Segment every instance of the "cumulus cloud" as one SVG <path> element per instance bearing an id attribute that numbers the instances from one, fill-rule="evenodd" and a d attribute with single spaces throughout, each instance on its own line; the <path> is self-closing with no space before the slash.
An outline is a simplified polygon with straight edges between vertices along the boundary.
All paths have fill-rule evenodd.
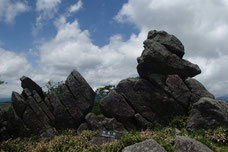
<path id="1" fill-rule="evenodd" d="M 36 10 L 38 14 L 37 19 L 36 17 L 36 22 L 33 28 L 33 32 L 32 30 L 33 35 L 37 35 L 38 32 L 43 28 L 45 21 L 49 21 L 47 20 L 54 18 L 56 13 L 57 13 L 59 4 L 61 4 L 61 0 L 37 0 L 36 5 Z"/>
<path id="2" fill-rule="evenodd" d="M 78 1 L 78 2 L 73 5 L 70 6 L 69 11 L 71 13 L 77 12 L 77 11 L 81 9 L 83 4 L 81 0 Z"/>
<path id="3" fill-rule="evenodd" d="M 184 44 L 186 53 L 185 58 L 195 61 L 202 68 L 202 75 L 195 77 L 203 82 L 209 90 L 217 96 L 222 95 L 228 92 L 228 88 L 225 82 L 227 82 L 228 73 L 225 69 L 227 64 L 226 60 L 228 56 L 228 47 L 226 44 L 226 35 L 228 35 L 228 8 L 227 1 L 223 0 L 214 1 L 210 0 L 209 1 L 199 0 L 175 0 L 171 1 L 167 0 L 129 0 L 128 3 L 124 4 L 122 8 L 116 16 L 115 19 L 121 23 L 130 23 L 136 25 L 140 31 L 148 31 L 152 29 L 164 30 L 178 37 Z"/>
<path id="4" fill-rule="evenodd" d="M 7 97 L 11 95 L 12 90 L 16 91 L 20 91 L 20 85 L 19 78 L 26 73 L 30 73 L 28 72 L 32 69 L 31 68 L 26 59 L 25 56 L 21 55 L 17 55 L 16 53 L 9 51 L 3 50 L 5 49 L 0 48 L 0 57 L 1 55 L 0 62 L 0 75 L 1 80 L 2 80 L 8 83 L 6 84 L 0 85 L 0 91 L 1 89 L 0 96 L 1 97 L 5 96 Z"/>
<path id="5" fill-rule="evenodd" d="M 15 17 L 24 12 L 28 11 L 29 9 L 29 8 L 27 4 L 28 3 L 22 2 L 17 2 L 10 0 L 1 0 L 0 3 L 0 21 L 2 20 L 7 23 L 13 23 L 15 19 Z"/>
<path id="6" fill-rule="evenodd" d="M 132 76 L 136 76 L 136 58 L 141 54 L 142 45 L 138 39 L 144 38 L 144 34 L 136 36 L 137 35 L 132 34 L 131 38 L 127 41 L 123 42 L 121 35 L 116 35 L 110 38 L 110 42 L 108 45 L 101 47 L 94 45 L 91 41 L 89 32 L 86 30 L 82 31 L 80 28 L 77 20 L 71 23 L 66 21 L 66 17 L 62 16 L 56 22 L 56 26 L 58 30 L 57 36 L 50 41 L 43 44 L 40 48 L 40 60 L 42 67 L 49 69 L 45 77 L 50 76 L 49 78 L 52 80 L 58 80 L 65 79 L 67 74 L 69 74 L 72 69 L 76 69 L 82 73 L 82 74 L 94 88 L 104 85 L 111 84 L 116 84 L 122 79 Z"/>

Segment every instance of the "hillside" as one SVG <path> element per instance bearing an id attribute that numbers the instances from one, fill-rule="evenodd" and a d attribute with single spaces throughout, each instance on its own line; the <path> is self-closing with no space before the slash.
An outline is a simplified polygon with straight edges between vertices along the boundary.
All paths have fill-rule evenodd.
<path id="1" fill-rule="evenodd" d="M 218 100 L 222 100 L 228 102 L 228 94 L 220 97 L 215 98 Z"/>

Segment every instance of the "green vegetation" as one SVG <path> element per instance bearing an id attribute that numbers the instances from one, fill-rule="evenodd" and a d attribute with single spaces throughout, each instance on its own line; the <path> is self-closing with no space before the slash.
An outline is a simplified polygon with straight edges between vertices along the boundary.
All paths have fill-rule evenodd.
<path id="1" fill-rule="evenodd" d="M 0 102 L 0 109 L 5 110 L 3 111 L 8 111 L 11 106 L 11 102 Z"/>
<path id="2" fill-rule="evenodd" d="M 186 116 L 176 116 L 171 122 L 171 127 L 175 128 L 180 129 L 186 128 L 188 117 Z"/>
<path id="3" fill-rule="evenodd" d="M 176 152 L 173 146 L 175 142 L 175 138 L 176 136 L 174 132 L 174 128 L 168 127 L 161 128 L 157 128 L 153 130 L 149 130 L 138 132 L 140 131 L 135 131 L 125 132 L 127 131 L 119 132 L 122 134 L 122 138 L 111 143 L 107 143 L 100 146 L 94 145 L 89 142 L 93 137 L 98 135 L 98 131 L 84 131 L 80 134 L 78 134 L 73 130 L 66 130 L 62 132 L 59 136 L 56 136 L 51 139 L 40 138 L 31 137 L 33 138 L 24 138 L 10 139 L 1 143 L 0 144 L 0 148 L 2 152 L 15 152 L 13 151 L 22 152 L 31 152 L 29 151 L 38 152 L 56 152 L 54 151 L 63 152 L 120 152 L 124 147 L 143 141 L 147 139 L 154 139 L 160 144 L 169 152 Z M 217 152 L 227 152 L 228 148 L 228 128 L 218 128 L 214 130 L 199 131 L 193 132 L 189 132 L 184 129 L 181 130 L 181 135 L 190 137 L 195 139 L 207 145 L 208 147 Z"/>
<path id="4" fill-rule="evenodd" d="M 95 101 L 92 111 L 92 113 L 95 113 L 93 114 L 98 115 L 102 114 L 100 108 L 100 102 Z"/>
<path id="5" fill-rule="evenodd" d="M 48 81 L 46 85 L 43 87 L 46 87 L 48 89 L 46 93 L 45 91 L 46 95 L 48 95 L 52 92 L 53 92 L 58 96 L 62 94 L 62 90 L 60 86 L 64 83 L 63 81 L 57 82 L 52 81 Z"/>

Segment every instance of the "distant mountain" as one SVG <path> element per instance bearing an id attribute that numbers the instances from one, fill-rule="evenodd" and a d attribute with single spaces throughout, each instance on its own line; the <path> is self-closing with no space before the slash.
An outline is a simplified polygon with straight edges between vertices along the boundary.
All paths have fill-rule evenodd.
<path id="1" fill-rule="evenodd" d="M 228 94 L 220 97 L 215 98 L 218 100 L 222 100 L 228 102 Z"/>
<path id="2" fill-rule="evenodd" d="M 11 102 L 11 98 L 0 98 L 0 102 Z"/>

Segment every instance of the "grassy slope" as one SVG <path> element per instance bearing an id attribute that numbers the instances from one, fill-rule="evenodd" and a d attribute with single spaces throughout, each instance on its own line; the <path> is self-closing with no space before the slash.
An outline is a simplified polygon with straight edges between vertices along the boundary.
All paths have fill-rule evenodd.
<path id="1" fill-rule="evenodd" d="M 0 109 L 7 111 L 8 111 L 9 107 L 11 106 L 11 102 L 0 102 Z"/>
<path id="2" fill-rule="evenodd" d="M 29 151 L 38 152 L 56 152 L 54 151 L 63 152 L 119 152 L 125 147 L 133 144 L 148 139 L 152 139 L 156 140 L 160 144 L 169 152 L 176 152 L 173 146 L 175 142 L 175 138 L 174 129 L 170 127 L 163 128 L 159 128 L 157 129 L 138 132 L 138 131 L 125 132 L 121 132 L 123 136 L 120 140 L 100 146 L 91 145 L 89 141 L 90 141 L 92 137 L 97 135 L 99 133 L 96 131 L 83 131 L 79 136 L 72 130 L 67 130 L 61 133 L 60 135 L 48 140 L 47 139 L 31 138 L 19 139 L 21 138 L 15 139 L 11 139 L 7 141 L 3 141 L 0 145 L 1 152 L 16 151 L 24 151 L 31 152 Z M 214 130 L 201 131 L 195 132 L 189 132 L 184 129 L 181 130 L 181 135 L 190 137 L 195 139 L 205 144 L 214 151 L 219 152 L 227 152 L 228 148 L 228 129 L 220 128 Z"/>

